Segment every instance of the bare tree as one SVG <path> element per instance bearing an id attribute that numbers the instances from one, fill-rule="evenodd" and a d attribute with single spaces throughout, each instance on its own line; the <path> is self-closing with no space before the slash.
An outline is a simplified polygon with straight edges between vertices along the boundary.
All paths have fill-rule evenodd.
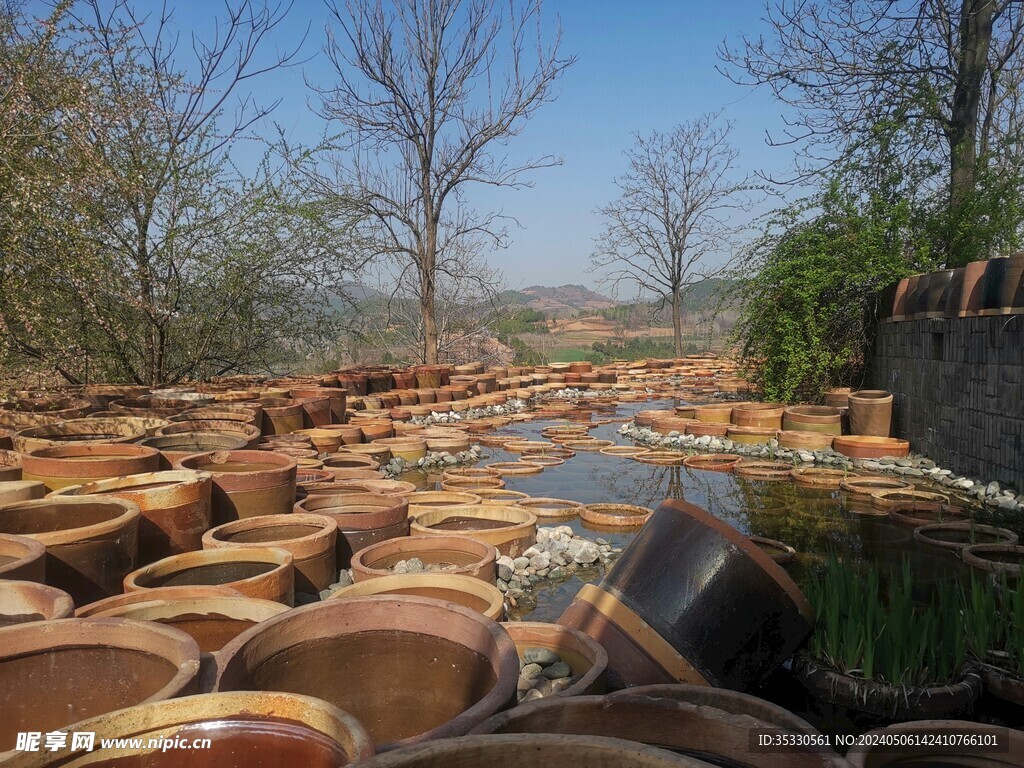
<path id="1" fill-rule="evenodd" d="M 769 34 L 745 39 L 736 48 L 723 43 L 719 54 L 727 65 L 726 74 L 737 83 L 768 86 L 777 98 L 797 108 L 799 116 L 780 137 L 768 137 L 771 143 L 801 143 L 814 161 L 821 160 L 821 149 L 833 159 L 844 157 L 882 123 L 917 125 L 915 136 L 905 147 L 907 154 L 932 156 L 947 166 L 950 210 L 969 204 L 979 176 L 979 156 L 987 157 L 1001 140 L 1017 141 L 1022 125 L 1014 103 L 1023 79 L 1024 5 L 1018 0 L 786 0 L 765 5 Z"/>
<path id="2" fill-rule="evenodd" d="M 332 147 L 344 157 L 361 193 L 363 214 L 375 228 L 379 255 L 395 259 L 418 283 L 416 290 L 423 327 L 422 360 L 436 364 L 441 331 L 436 313 L 440 276 L 446 272 L 456 278 L 465 239 L 483 239 L 500 248 L 506 237 L 500 214 L 476 214 L 465 205 L 464 189 L 475 184 L 518 188 L 527 185 L 522 178 L 524 172 L 561 163 L 551 155 L 519 162 L 503 152 L 509 140 L 521 133 L 532 114 L 554 98 L 553 83 L 574 60 L 559 55 L 560 33 L 556 28 L 547 42 L 542 32 L 541 0 L 525 0 L 504 5 L 488 0 L 396 0 L 386 5 L 380 0 L 326 0 L 335 25 L 328 29 L 326 52 L 338 79 L 327 87 L 315 87 L 321 98 L 321 114 L 345 130 Z"/>
<path id="3" fill-rule="evenodd" d="M 730 220 L 731 214 L 749 208 L 747 178 L 737 176 L 737 152 L 728 142 L 732 124 L 719 124 L 717 114 L 706 114 L 693 121 L 679 125 L 667 133 L 654 132 L 646 137 L 636 135 L 634 146 L 626 151 L 630 170 L 615 181 L 621 193 L 617 199 L 599 210 L 606 222 L 591 259 L 593 269 L 604 273 L 601 281 L 616 290 L 623 284 L 636 286 L 639 293 L 654 293 L 671 308 L 675 354 L 682 355 L 682 309 L 684 290 L 724 272 L 728 262 L 708 258 L 723 255 L 733 236 L 743 229 Z"/>

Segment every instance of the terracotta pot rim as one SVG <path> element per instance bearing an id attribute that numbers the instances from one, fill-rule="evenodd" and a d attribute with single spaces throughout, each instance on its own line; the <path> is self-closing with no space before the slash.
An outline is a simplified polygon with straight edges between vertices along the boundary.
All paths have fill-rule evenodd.
<path id="1" fill-rule="evenodd" d="M 95 481 L 79 485 L 67 486 L 49 493 L 47 497 L 68 496 L 83 496 L 128 494 L 132 500 L 143 499 L 149 505 L 158 506 L 165 502 L 173 501 L 177 504 L 183 503 L 182 495 L 198 498 L 202 496 L 205 487 L 213 480 L 209 473 L 187 470 L 166 470 L 160 471 L 134 474 Z M 142 487 L 154 483 L 167 483 L 159 487 L 149 488 Z"/>
<path id="2" fill-rule="evenodd" d="M 374 567 L 375 563 L 387 557 L 384 553 L 390 550 L 397 550 L 410 555 L 441 550 L 445 548 L 456 549 L 479 558 L 475 563 L 459 567 L 454 573 L 459 573 L 461 569 L 478 569 L 481 564 L 486 568 L 489 562 L 494 569 L 498 555 L 497 549 L 493 545 L 465 536 L 419 535 L 421 536 L 407 536 L 377 542 L 352 554 L 351 566 L 356 582 L 369 578 L 391 575 L 392 571 Z"/>
<path id="3" fill-rule="evenodd" d="M 3 574 L 19 569 L 27 563 L 44 557 L 46 553 L 46 546 L 36 539 L 24 535 L 8 534 L 0 534 L 0 552 L 18 558 L 5 565 L 0 565 L 0 578 L 4 578 Z"/>
<path id="4" fill-rule="evenodd" d="M 558 624 L 538 621 L 511 621 L 502 623 L 515 643 L 517 631 L 532 632 L 554 635 L 568 635 L 580 646 L 585 647 L 592 656 L 591 667 L 570 687 L 548 698 L 554 699 L 585 695 L 586 691 L 600 682 L 609 663 L 608 653 L 601 644 L 582 631 Z"/>
<path id="5" fill-rule="evenodd" d="M 50 620 L 70 618 L 75 616 L 75 606 L 72 597 L 62 589 L 43 583 L 25 580 L 0 579 L 0 593 L 7 588 L 18 591 L 34 594 L 43 601 L 47 603 L 47 612 L 53 615 L 44 616 L 42 620 Z"/>
<path id="6" fill-rule="evenodd" d="M 325 540 L 333 540 L 337 534 L 338 526 L 335 520 L 325 515 L 289 512 L 285 514 L 263 515 L 231 521 L 211 528 L 202 535 L 203 551 L 225 548 L 256 549 L 271 547 L 284 549 L 291 552 L 297 563 L 301 558 L 319 554 L 324 550 Z M 221 537 L 256 530 L 289 527 L 296 526 L 315 528 L 313 532 L 296 537 L 262 542 L 237 542 Z"/>
<path id="7" fill-rule="evenodd" d="M 157 587 L 149 589 L 122 593 L 88 603 L 76 609 L 75 616 L 79 618 L 91 617 L 124 605 L 162 600 L 192 599 L 202 597 L 247 597 L 235 589 L 225 585 L 192 585 L 186 586 Z"/>
<path id="8" fill-rule="evenodd" d="M 44 477 L 76 477 L 95 478 L 99 474 L 110 473 L 110 477 L 133 473 L 127 471 L 142 463 L 158 463 L 160 452 L 155 448 L 134 444 L 71 444 L 36 449 L 22 454 L 22 473 Z M 75 459 L 99 454 L 100 458 L 80 461 Z"/>
<path id="9" fill-rule="evenodd" d="M 487 602 L 486 608 L 478 612 L 495 621 L 499 621 L 504 615 L 504 595 L 496 586 L 486 581 L 464 574 L 433 572 L 390 574 L 354 583 L 332 593 L 326 600 L 345 599 L 358 596 L 373 596 L 390 594 L 398 590 L 415 588 L 420 589 L 435 588 L 463 592 Z M 441 597 L 419 596 L 429 599 L 443 603 L 462 605 L 456 601 Z"/>
<path id="10" fill-rule="evenodd" d="M 19 509 L 69 505 L 97 505 L 121 509 L 117 515 L 107 520 L 82 526 L 34 534 L 18 534 L 36 540 L 45 546 L 57 546 L 90 539 L 113 533 L 127 525 L 136 524 L 141 515 L 140 506 L 132 501 L 111 496 L 102 497 L 56 497 L 17 502 L 0 507 L 0 519 L 3 512 Z"/>
<path id="11" fill-rule="evenodd" d="M 512 639 L 500 624 L 465 607 L 440 601 L 412 596 L 380 595 L 372 597 L 356 597 L 301 606 L 254 626 L 237 636 L 220 651 L 217 677 L 213 690 L 220 691 L 235 664 L 248 667 L 246 649 L 252 643 L 259 646 L 265 659 L 295 646 L 295 635 L 302 629 L 303 641 L 332 637 L 333 623 L 327 620 L 316 621 L 316 613 L 335 613 L 348 620 L 346 624 L 365 624 L 364 629 L 384 623 L 392 630 L 421 633 L 444 638 L 444 628 L 453 620 L 472 623 L 482 629 L 491 640 L 494 648 L 495 685 L 475 703 L 450 720 L 416 736 L 392 743 L 387 747 L 404 746 L 426 740 L 443 739 L 481 721 L 513 699 L 519 669 L 518 656 Z M 390 608 L 388 622 L 362 618 L 367 612 L 359 610 L 374 604 Z M 436 621 L 430 622 L 423 614 L 433 615 Z M 292 632 L 287 631 L 287 624 L 292 624 Z"/>
<path id="12" fill-rule="evenodd" d="M 257 488 L 275 487 L 293 482 L 297 471 L 297 463 L 293 457 L 269 451 L 237 450 L 239 451 L 214 451 L 190 455 L 173 463 L 175 469 L 209 472 L 213 477 L 214 484 L 226 490 L 245 490 Z M 271 469 L 235 472 L 218 472 L 215 466 L 229 462 L 234 463 L 269 464 L 276 465 Z"/>
<path id="13" fill-rule="evenodd" d="M 271 570 L 254 576 L 229 582 L 230 585 L 256 583 L 267 578 L 270 573 L 292 568 L 294 563 L 293 554 L 282 548 L 265 546 L 260 548 L 247 548 L 235 547 L 193 551 L 170 556 L 146 565 L 127 574 L 124 580 L 125 591 L 144 591 L 152 588 L 139 583 L 140 579 L 150 579 L 158 576 L 182 572 L 195 567 L 234 561 L 252 562 L 275 565 Z M 219 585 L 199 585 L 203 586 L 221 586 Z"/>

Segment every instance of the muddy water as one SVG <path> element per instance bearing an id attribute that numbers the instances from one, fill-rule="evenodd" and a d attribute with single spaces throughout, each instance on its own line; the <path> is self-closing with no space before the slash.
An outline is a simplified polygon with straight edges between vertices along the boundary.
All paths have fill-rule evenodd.
<path id="1" fill-rule="evenodd" d="M 318 731 L 300 724 L 277 720 L 251 720 L 238 718 L 188 725 L 166 736 L 167 741 L 177 739 L 190 745 L 201 739 L 210 739 L 210 749 L 189 749 L 173 748 L 166 751 L 154 751 L 106 760 L 103 764 L 120 768 L 276 768 L 283 766 L 298 768 L 332 768 L 349 763 L 349 757 L 341 746 Z"/>
<path id="2" fill-rule="evenodd" d="M 270 572 L 279 566 L 273 563 L 249 562 L 241 561 L 237 562 L 217 563 L 190 568 L 186 570 L 169 574 L 153 576 L 143 585 L 148 588 L 170 586 L 214 585 L 229 583 L 255 577 Z"/>
<path id="3" fill-rule="evenodd" d="M 134 650 L 103 648 L 68 648 L 50 652 L 19 656 L 0 661 L 0 751 L 13 749 L 18 731 L 50 731 L 96 715 L 134 705 L 153 695 L 171 680 L 178 670 L 173 663 L 156 655 Z"/>
<path id="4" fill-rule="evenodd" d="M 307 642 L 276 655 L 260 664 L 247 679 L 240 682 L 239 689 L 278 691 L 306 694 L 323 699 L 354 715 L 366 728 L 375 743 L 386 743 L 418 735 L 446 722 L 476 703 L 493 688 L 497 679 L 485 657 L 451 641 L 414 633 L 376 631 Z"/>

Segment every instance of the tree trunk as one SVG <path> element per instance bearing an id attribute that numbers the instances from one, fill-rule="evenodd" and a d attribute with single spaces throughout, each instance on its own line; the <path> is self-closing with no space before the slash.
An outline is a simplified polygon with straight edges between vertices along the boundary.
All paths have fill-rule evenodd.
<path id="1" fill-rule="evenodd" d="M 960 40 L 960 54 L 948 136 L 950 148 L 950 210 L 953 227 L 950 242 L 949 266 L 961 266 L 984 255 L 977 252 L 967 229 L 961 226 L 975 191 L 977 175 L 977 147 L 983 79 L 986 75 L 987 63 L 992 36 L 995 0 L 962 0 L 959 34 Z"/>
<path id="2" fill-rule="evenodd" d="M 682 334 L 681 311 L 681 290 L 677 287 L 672 290 L 672 314 L 674 345 L 675 357 L 682 357 Z"/>

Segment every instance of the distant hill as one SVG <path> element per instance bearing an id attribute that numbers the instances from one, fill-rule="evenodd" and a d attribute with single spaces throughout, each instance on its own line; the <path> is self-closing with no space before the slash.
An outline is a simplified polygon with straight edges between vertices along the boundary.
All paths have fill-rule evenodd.
<path id="1" fill-rule="evenodd" d="M 574 312 L 600 310 L 616 306 L 618 302 L 580 285 L 569 284 L 556 287 L 534 286 L 521 289 L 517 292 L 526 297 L 526 304 L 529 308 L 551 315 L 560 315 Z"/>

